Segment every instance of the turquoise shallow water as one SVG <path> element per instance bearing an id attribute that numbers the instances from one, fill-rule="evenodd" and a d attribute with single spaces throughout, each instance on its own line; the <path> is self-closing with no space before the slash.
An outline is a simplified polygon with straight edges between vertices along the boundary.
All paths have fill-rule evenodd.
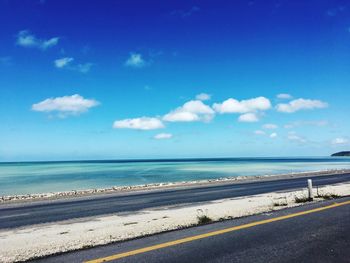
<path id="1" fill-rule="evenodd" d="M 105 188 L 113 186 L 139 185 L 152 183 L 167 182 L 189 181 L 220 178 L 225 177 L 288 173 L 292 172 L 313 171 L 332 169 L 350 169 L 350 158 L 332 158 L 328 157 L 322 158 L 238 158 L 204 159 L 147 160 L 113 161 L 50 162 L 32 162 L 0 163 L 0 196 L 5 195 L 54 192 L 72 190 L 79 190 L 95 188 Z"/>

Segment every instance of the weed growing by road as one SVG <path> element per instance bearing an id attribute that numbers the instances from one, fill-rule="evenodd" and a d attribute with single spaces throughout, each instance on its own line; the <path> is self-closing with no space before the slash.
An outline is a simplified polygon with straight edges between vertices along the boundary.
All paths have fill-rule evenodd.
<path id="1" fill-rule="evenodd" d="M 208 211 L 206 208 L 205 210 L 201 209 L 197 209 L 197 215 L 198 225 L 207 224 L 213 221 L 212 219 L 207 216 Z"/>
<path id="2" fill-rule="evenodd" d="M 340 198 L 340 196 L 336 194 L 329 193 L 325 194 L 320 194 L 315 197 L 320 198 L 327 200 L 336 199 L 336 198 Z"/>
<path id="3" fill-rule="evenodd" d="M 274 202 L 273 205 L 275 207 L 286 206 L 289 205 L 285 202 Z"/>
<path id="4" fill-rule="evenodd" d="M 281 199 L 285 199 L 281 201 L 280 200 L 273 202 L 273 206 L 276 207 L 284 206 L 288 206 L 288 202 L 286 197 L 282 198 L 278 198 Z"/>
<path id="5" fill-rule="evenodd" d="M 299 197 L 295 196 L 295 203 L 304 203 L 313 201 L 311 198 L 303 196 L 304 197 Z"/>
<path id="6" fill-rule="evenodd" d="M 203 216 L 198 216 L 197 219 L 198 219 L 198 223 L 199 225 L 211 223 L 213 220 L 207 216 L 205 215 L 201 215 Z"/>

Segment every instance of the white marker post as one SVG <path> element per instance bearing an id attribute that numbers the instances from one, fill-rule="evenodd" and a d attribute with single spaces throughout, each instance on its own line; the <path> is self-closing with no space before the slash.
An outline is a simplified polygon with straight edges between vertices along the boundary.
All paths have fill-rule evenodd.
<path id="1" fill-rule="evenodd" d="M 312 185 L 312 180 L 310 179 L 307 180 L 308 184 L 308 194 L 309 200 L 313 200 L 313 196 Z"/>

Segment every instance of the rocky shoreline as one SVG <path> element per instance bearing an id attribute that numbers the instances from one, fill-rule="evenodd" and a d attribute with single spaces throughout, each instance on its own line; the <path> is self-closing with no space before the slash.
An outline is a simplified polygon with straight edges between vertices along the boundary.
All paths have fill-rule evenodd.
<path id="1" fill-rule="evenodd" d="M 286 174 L 270 175 L 246 176 L 241 176 L 229 177 L 205 180 L 193 181 L 169 182 L 128 186 L 116 186 L 108 188 L 78 190 L 64 191 L 60 192 L 40 193 L 20 195 L 9 195 L 0 197 L 0 203 L 17 202 L 24 202 L 40 200 L 53 200 L 58 199 L 80 197 L 97 195 L 132 192 L 136 191 L 159 190 L 169 188 L 196 187 L 217 184 L 221 184 L 259 181 L 264 180 L 268 180 L 285 179 L 298 177 L 319 176 L 325 175 L 349 173 L 350 169 L 334 169 L 332 170 L 327 170 L 306 172 L 290 173 Z"/>

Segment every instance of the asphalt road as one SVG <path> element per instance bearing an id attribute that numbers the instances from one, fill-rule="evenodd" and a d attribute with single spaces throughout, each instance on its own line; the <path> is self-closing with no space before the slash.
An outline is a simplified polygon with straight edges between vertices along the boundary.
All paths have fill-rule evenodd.
<path id="1" fill-rule="evenodd" d="M 342 198 L 340 199 L 305 205 L 305 206 L 286 209 L 271 213 L 267 213 L 255 216 L 232 220 L 160 234 L 143 238 L 58 255 L 34 261 L 35 263 L 82 262 L 99 259 L 101 263 L 104 258 L 135 250 L 141 252 L 135 255 L 132 251 L 130 255 L 106 262 L 136 262 L 140 263 L 145 262 L 149 263 L 156 262 L 243 262 L 305 262 L 309 263 L 316 262 L 320 263 L 327 262 L 350 262 L 350 198 Z M 201 235 L 220 230 L 231 229 L 235 226 L 236 230 L 218 234 L 184 243 L 171 245 L 145 252 L 138 250 L 164 244 L 167 242 L 192 238 L 197 235 Z M 237 230 L 237 226 L 248 225 L 246 228 Z M 316 209 L 321 207 L 328 208 L 321 211 Z M 335 201 L 342 206 L 333 206 Z M 274 221 L 277 217 L 279 221 Z"/>
<path id="2" fill-rule="evenodd" d="M 210 186 L 187 189 L 152 191 L 139 193 L 125 194 L 114 194 L 63 200 L 59 200 L 47 202 L 36 202 L 22 205 L 4 206 L 0 206 L 0 229 L 11 228 L 35 224 L 52 222 L 70 219 L 114 213 L 119 212 L 130 212 L 153 207 L 194 203 L 213 200 L 259 194 L 270 192 L 302 188 L 306 188 L 306 178 L 294 178 L 281 180 L 245 183 L 240 183 Z M 350 181 L 350 174 L 322 176 L 316 176 L 312 177 L 314 186 L 331 184 Z"/>

